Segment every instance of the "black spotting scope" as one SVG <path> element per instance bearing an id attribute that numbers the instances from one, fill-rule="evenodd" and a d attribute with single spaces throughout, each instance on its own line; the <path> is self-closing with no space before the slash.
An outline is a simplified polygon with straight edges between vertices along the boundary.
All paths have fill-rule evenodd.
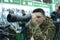
<path id="1" fill-rule="evenodd" d="M 22 21 L 27 22 L 31 19 L 31 14 L 27 14 L 23 16 L 14 14 L 8 14 L 7 17 L 7 21 L 10 22 L 17 22 L 21 21 L 22 23 Z"/>

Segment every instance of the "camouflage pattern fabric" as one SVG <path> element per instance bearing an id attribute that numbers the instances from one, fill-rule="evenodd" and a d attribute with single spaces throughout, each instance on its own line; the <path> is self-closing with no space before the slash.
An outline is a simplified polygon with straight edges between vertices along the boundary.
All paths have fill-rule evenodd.
<path id="1" fill-rule="evenodd" d="M 34 23 L 30 22 L 29 27 L 29 29 L 27 31 L 27 40 L 31 40 L 30 39 L 33 34 L 34 40 L 53 40 L 55 33 L 56 30 L 54 25 L 52 19 L 48 17 L 47 16 L 45 21 L 44 19 L 44 22 L 40 25 L 36 22 Z"/>

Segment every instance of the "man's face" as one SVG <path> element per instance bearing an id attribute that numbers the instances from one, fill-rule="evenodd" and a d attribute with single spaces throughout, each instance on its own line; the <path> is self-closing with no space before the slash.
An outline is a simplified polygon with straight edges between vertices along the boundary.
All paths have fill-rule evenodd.
<path id="1" fill-rule="evenodd" d="M 25 14 L 25 12 L 26 11 L 22 10 L 22 13 Z"/>
<path id="2" fill-rule="evenodd" d="M 14 14 L 14 11 L 12 10 L 8 12 L 11 14 Z"/>
<path id="3" fill-rule="evenodd" d="M 42 24 L 45 19 L 45 17 L 39 12 L 35 12 L 37 13 L 32 13 L 32 22 L 39 22 L 37 23 Z"/>

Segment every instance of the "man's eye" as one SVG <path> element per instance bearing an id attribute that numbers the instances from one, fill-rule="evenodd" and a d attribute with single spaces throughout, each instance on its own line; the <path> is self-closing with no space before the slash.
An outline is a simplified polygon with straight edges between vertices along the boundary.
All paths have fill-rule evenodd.
<path id="1" fill-rule="evenodd" d="M 37 16 L 37 18 L 40 18 L 40 16 Z"/>

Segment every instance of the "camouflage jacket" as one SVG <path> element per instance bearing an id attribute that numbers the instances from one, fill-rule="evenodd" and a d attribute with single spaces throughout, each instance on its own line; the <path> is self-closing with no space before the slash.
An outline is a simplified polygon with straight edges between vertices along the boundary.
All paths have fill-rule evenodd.
<path id="1" fill-rule="evenodd" d="M 37 22 L 33 23 L 32 24 L 30 21 L 29 28 L 27 31 L 27 40 L 31 40 L 30 39 L 33 34 L 34 40 L 53 40 L 55 33 L 56 30 L 54 25 L 52 19 L 48 17 L 47 16 L 45 21 L 44 19 L 44 22 L 40 25 L 39 26 Z"/>

